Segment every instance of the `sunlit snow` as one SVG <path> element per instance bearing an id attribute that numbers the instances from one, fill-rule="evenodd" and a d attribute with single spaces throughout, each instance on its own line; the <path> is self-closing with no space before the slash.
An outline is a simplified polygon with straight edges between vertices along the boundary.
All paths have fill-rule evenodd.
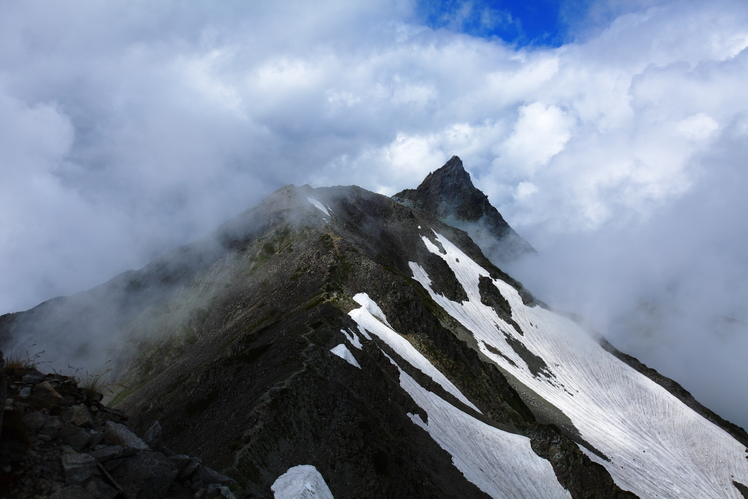
<path id="1" fill-rule="evenodd" d="M 314 206 L 328 216 L 330 215 L 327 208 L 320 202 L 314 198 L 312 197 L 307 197 L 308 201 Z"/>
<path id="2" fill-rule="evenodd" d="M 324 479 L 314 466 L 308 465 L 299 465 L 291 468 L 285 473 L 277 478 L 271 487 L 275 499 L 335 499 Z"/>
<path id="3" fill-rule="evenodd" d="M 356 359 L 348 349 L 345 344 L 340 344 L 330 350 L 333 354 L 343 359 L 352 365 L 360 369 L 361 368 Z"/>
<path id="4" fill-rule="evenodd" d="M 590 457 L 606 467 L 618 485 L 642 497 L 655 498 L 743 498 L 731 481 L 748 483 L 748 463 L 745 458 L 745 448 L 731 436 L 690 409 L 663 388 L 606 352 L 593 338 L 573 321 L 540 307 L 525 307 L 516 289 L 501 280 L 492 280 L 511 307 L 513 320 L 520 326 L 524 335 L 518 333 L 489 307 L 481 303 L 478 285 L 480 276 L 490 276 L 487 272 L 443 236 L 436 233 L 436 239 L 447 252 L 443 255 L 434 243 L 424 236 L 422 241 L 430 251 L 445 260 L 465 289 L 469 300 L 458 304 L 432 291 L 427 273 L 417 263 L 410 263 L 414 279 L 420 282 L 438 304 L 473 333 L 483 353 L 570 418 L 584 439 L 611 459 L 606 461 L 590 453 Z M 536 377 L 506 340 L 508 334 L 545 361 L 552 375 Z"/>
<path id="5" fill-rule="evenodd" d="M 360 350 L 362 349 L 362 345 L 360 340 L 356 334 L 355 333 L 355 332 L 350 331 L 350 332 L 343 329 L 340 329 L 341 333 L 343 333 L 347 340 L 356 348 Z"/>
<path id="6" fill-rule="evenodd" d="M 400 372 L 400 385 L 427 414 L 428 424 L 418 415 L 408 414 L 412 421 L 430 434 L 437 444 L 451 455 L 453 464 L 461 471 L 466 478 L 492 497 L 509 499 L 520 498 L 533 498 L 544 499 L 563 498 L 568 499 L 572 496 L 558 483 L 551 465 L 532 451 L 529 439 L 494 428 L 474 418 L 420 385 L 391 358 L 390 360 Z M 437 370 L 401 336 L 378 320 L 369 312 L 371 306 L 352 310 L 349 314 L 360 326 L 383 340 L 402 357 L 427 374 Z M 366 294 L 358 294 L 356 302 L 376 305 Z M 457 390 L 459 400 L 467 399 Z"/>
<path id="7" fill-rule="evenodd" d="M 359 293 L 352 298 L 363 307 L 352 310 L 349 314 L 358 324 L 360 329 L 370 332 L 380 338 L 404 359 L 412 365 L 431 378 L 459 400 L 480 413 L 478 408 L 470 402 L 448 378 L 437 369 L 409 342 L 391 328 L 379 306 L 364 293 Z"/>

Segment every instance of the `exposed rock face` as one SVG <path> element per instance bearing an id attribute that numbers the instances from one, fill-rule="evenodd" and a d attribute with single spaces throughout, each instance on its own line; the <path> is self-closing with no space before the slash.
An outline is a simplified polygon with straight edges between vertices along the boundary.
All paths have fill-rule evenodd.
<path id="1" fill-rule="evenodd" d="M 4 371 L 5 363 L 3 353 L 0 349 L 0 408 L 5 408 L 6 392 L 6 384 Z M 3 412 L 0 412 L 0 436 L 2 433 L 2 429 L 3 417 L 4 409 Z"/>
<path id="2" fill-rule="evenodd" d="M 491 205 L 486 195 L 474 186 L 459 157 L 453 156 L 444 166 L 429 174 L 417 189 L 407 189 L 394 195 L 393 199 L 410 206 L 430 212 L 446 223 L 466 231 L 481 248 L 485 254 L 499 263 L 509 261 L 527 253 L 536 253 L 535 249 L 512 229 L 495 207 Z"/>
<path id="3" fill-rule="evenodd" d="M 18 499 L 45 497 L 61 499 L 180 499 L 198 494 L 202 497 L 219 497 L 207 492 L 224 486 L 223 497 L 237 499 L 231 488 L 237 489 L 235 481 L 200 464 L 202 460 L 175 454 L 166 448 L 150 449 L 125 423 L 127 419 L 121 412 L 101 406 L 96 397 L 77 386 L 72 378 L 56 374 L 44 375 L 32 368 L 23 367 L 10 374 L 8 405 L 4 404 L 6 417 L 5 431 L 0 436 L 0 497 Z M 45 393 L 52 389 L 57 396 L 49 398 L 22 397 L 21 392 L 30 387 L 34 392 L 41 384 Z M 159 425 L 154 425 L 151 435 L 158 432 Z"/>

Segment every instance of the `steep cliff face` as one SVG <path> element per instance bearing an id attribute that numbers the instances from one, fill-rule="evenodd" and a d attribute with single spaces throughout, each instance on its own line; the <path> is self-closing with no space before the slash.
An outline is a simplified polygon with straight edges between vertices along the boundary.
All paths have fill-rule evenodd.
<path id="1" fill-rule="evenodd" d="M 508 262 L 527 253 L 536 253 L 535 249 L 512 229 L 495 207 L 491 205 L 486 195 L 474 186 L 459 157 L 453 156 L 446 164 L 428 175 L 418 188 L 404 190 L 392 197 L 399 202 L 434 214 L 441 220 L 448 224 L 466 231 L 479 245 L 487 255 L 497 262 Z"/>
<path id="2" fill-rule="evenodd" d="M 126 412 L 141 433 L 160 421 L 166 446 L 175 452 L 202 457 L 207 465 L 234 478 L 248 497 L 276 497 L 309 484 L 335 497 L 674 497 L 741 497 L 740 483 L 748 483 L 748 464 L 742 443 L 706 419 L 656 383 L 619 359 L 621 355 L 570 320 L 545 308 L 522 285 L 493 265 L 469 235 L 440 218 L 486 216 L 481 200 L 457 158 L 425 180 L 421 194 L 392 199 L 355 187 L 284 187 L 203 240 L 169 254 L 126 278 L 135 284 L 135 305 L 106 331 L 117 351 L 112 368 L 114 393 L 108 402 Z M 81 308 L 111 310 L 131 295 L 107 292 L 118 288 L 121 276 L 93 291 L 54 303 L 54 312 L 69 318 L 66 329 L 89 319 L 75 314 Z M 45 331 L 37 322 L 45 310 L 13 316 L 14 332 Z M 464 195 L 468 199 L 460 209 L 439 207 Z M 425 199 L 420 209 L 413 199 Z"/>

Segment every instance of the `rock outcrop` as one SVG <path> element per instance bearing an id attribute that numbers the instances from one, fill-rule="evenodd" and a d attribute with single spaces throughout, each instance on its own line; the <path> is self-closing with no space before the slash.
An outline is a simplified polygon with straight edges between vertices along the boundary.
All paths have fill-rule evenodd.
<path id="1" fill-rule="evenodd" d="M 78 385 L 74 378 L 56 374 L 43 374 L 32 367 L 13 367 L 7 375 L 8 397 L 0 390 L 5 416 L 0 442 L 0 497 L 18 499 L 34 498 L 65 499 L 132 499 L 243 498 L 235 481 L 201 464 L 201 459 L 175 453 L 163 446 L 160 425 L 156 422 L 142 440 L 127 424 L 127 417 L 121 412 L 100 404 L 101 394 Z"/>
<path id="2" fill-rule="evenodd" d="M 453 156 L 445 165 L 429 174 L 416 189 L 406 189 L 394 195 L 393 199 L 404 204 L 432 213 L 445 223 L 466 231 L 481 248 L 485 254 L 498 263 L 506 262 L 528 253 L 536 253 L 535 249 L 510 226 L 499 212 L 489 201 L 486 195 L 474 186 L 459 157 Z"/>

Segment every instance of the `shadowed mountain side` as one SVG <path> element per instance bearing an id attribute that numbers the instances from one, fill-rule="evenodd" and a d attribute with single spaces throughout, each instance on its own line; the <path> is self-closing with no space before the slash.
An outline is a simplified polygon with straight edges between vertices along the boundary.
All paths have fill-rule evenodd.
<path id="1" fill-rule="evenodd" d="M 444 166 L 429 174 L 417 189 L 406 189 L 391 197 L 399 202 L 432 213 L 445 223 L 466 231 L 481 248 L 486 255 L 500 263 L 513 260 L 527 253 L 536 253 L 535 249 L 512 229 L 495 207 L 492 206 L 485 194 L 474 186 L 459 157 L 453 156 Z"/>
<path id="2" fill-rule="evenodd" d="M 61 369 L 73 364 L 76 368 L 98 369 L 104 361 L 116 357 L 120 338 L 119 331 L 148 308 L 164 301 L 169 295 L 194 278 L 196 274 L 207 269 L 249 239 L 273 226 L 280 211 L 296 209 L 296 222 L 303 223 L 304 213 L 312 210 L 308 203 L 301 203 L 296 197 L 284 195 L 290 190 L 286 187 L 269 196 L 259 204 L 227 222 L 211 234 L 191 244 L 166 252 L 139 270 L 129 270 L 94 288 L 71 296 L 54 298 L 26 311 L 0 315 L 0 347 L 7 352 L 29 350 L 30 355 L 45 349 L 43 360 L 50 368 Z"/>
<path id="3" fill-rule="evenodd" d="M 728 476 L 738 483 L 748 482 L 742 445 L 606 351 L 572 321 L 549 310 L 516 281 L 493 265 L 467 233 L 440 220 L 436 214 L 354 186 L 323 188 L 286 186 L 196 243 L 165 254 L 151 264 L 74 297 L 54 299 L 30 311 L 4 316 L 5 333 L 35 334 L 64 353 L 91 350 L 90 344 L 113 354 L 109 404 L 125 411 L 141 432 L 160 421 L 167 447 L 176 453 L 201 456 L 210 467 L 232 476 L 242 487 L 242 497 L 272 498 L 271 484 L 293 466 L 313 466 L 336 497 L 455 497 L 616 498 L 653 497 L 677 482 L 695 498 L 713 496 Z M 456 161 L 450 167 L 463 185 L 470 180 Z"/>
<path id="4" fill-rule="evenodd" d="M 592 463 L 566 435 L 539 424 L 501 372 L 458 336 L 457 325 L 410 276 L 409 262 L 426 262 L 430 254 L 421 240 L 435 229 L 462 245 L 468 253 L 498 277 L 504 278 L 464 233 L 441 223 L 432 216 L 356 187 L 311 189 L 303 187 L 271 195 L 291 195 L 304 202 L 310 197 L 325 210 L 314 208 L 301 225 L 297 210 L 279 209 L 269 215 L 275 222 L 251 238 L 234 231 L 234 251 L 197 276 L 188 287 L 206 295 L 208 304 L 203 314 L 182 314 L 186 295 L 176 294 L 156 310 L 148 310 L 127 328 L 129 358 L 121 364 L 122 383 L 130 388 L 120 393 L 118 407 L 133 415 L 136 428 L 147 428 L 157 419 L 163 424 L 169 448 L 204 456 L 207 462 L 233 476 L 255 497 L 269 497 L 268 486 L 292 464 L 312 464 L 322 473 L 335 497 L 486 497 L 451 464 L 453 458 L 407 416 L 414 413 L 428 423 L 429 417 L 401 387 L 399 374 L 390 359 L 425 388 L 491 426 L 530 437 L 534 450 L 550 461 L 559 480 L 579 498 L 584 490 L 596 490 L 600 497 L 631 497 L 618 489 L 602 466 Z M 401 332 L 481 410 L 482 415 L 469 408 L 376 337 L 366 340 L 347 312 L 360 307 L 350 297 L 364 291 L 379 304 L 395 330 Z M 430 265 L 432 280 L 441 288 L 455 288 L 455 277 L 449 268 Z M 347 344 L 360 369 L 331 353 L 331 349 Z M 358 334 L 360 350 L 345 339 Z M 157 325 L 170 323 L 168 335 Z M 171 320 L 154 320 L 159 313 Z"/>

